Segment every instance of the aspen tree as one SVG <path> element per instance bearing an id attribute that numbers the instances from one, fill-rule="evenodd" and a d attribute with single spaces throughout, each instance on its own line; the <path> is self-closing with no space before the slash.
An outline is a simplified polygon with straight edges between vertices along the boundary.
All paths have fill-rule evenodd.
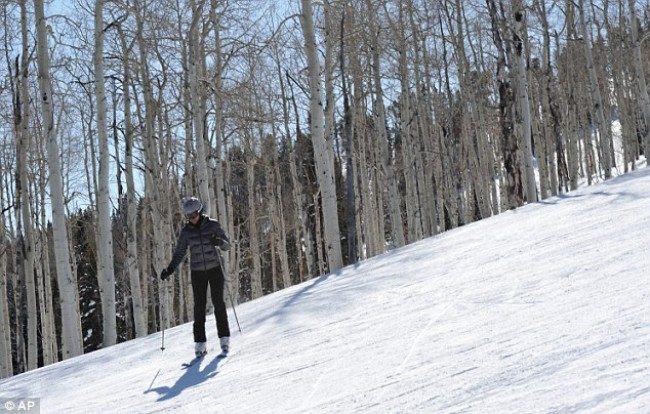
<path id="1" fill-rule="evenodd" d="M 277 254 L 280 264 L 280 269 L 284 289 L 292 285 L 291 278 L 291 274 L 287 249 L 287 233 L 283 198 L 284 190 L 282 184 L 282 178 L 280 170 L 280 160 L 277 151 L 277 140 L 278 132 L 275 123 L 271 123 L 272 132 L 269 138 L 271 147 L 271 165 L 267 164 L 267 179 L 271 181 L 268 185 L 272 187 L 270 190 L 270 198 L 269 202 L 272 208 L 271 219 L 273 227 L 274 242 L 277 249 Z M 269 108 L 272 109 L 272 102 L 269 102 Z M 271 95 L 267 99 L 272 100 Z"/>
<path id="2" fill-rule="evenodd" d="M 41 246 L 39 262 L 41 266 L 41 273 L 44 280 L 45 288 L 45 296 L 46 322 L 44 335 L 48 336 L 43 342 L 43 346 L 48 348 L 44 351 L 45 355 L 50 357 L 45 360 L 45 364 L 47 365 L 58 361 L 58 348 L 54 311 L 52 284 L 52 276 L 50 268 L 49 240 L 47 226 L 46 208 L 47 168 L 44 162 L 39 162 L 38 189 L 38 196 L 40 207 L 41 239 L 40 246 Z M 38 149 L 38 157 L 45 161 L 46 157 L 42 142 L 39 142 Z"/>
<path id="3" fill-rule="evenodd" d="M 358 230 L 360 223 L 359 213 L 362 207 L 358 206 L 360 190 L 356 184 L 358 171 L 355 165 L 356 154 L 353 118 L 354 118 L 353 109 L 350 104 L 350 93 L 348 87 L 347 71 L 345 66 L 346 58 L 345 53 L 346 49 L 345 40 L 345 12 L 341 13 L 340 33 L 340 54 L 339 58 L 343 106 L 343 124 L 341 133 L 345 151 L 346 218 L 347 234 L 348 261 L 355 264 L 359 258 L 364 258 L 360 251 L 364 248 L 360 242 L 362 236 Z M 333 30 L 330 15 L 326 8 L 325 19 L 325 24 L 327 32 L 327 40 L 331 36 L 329 32 Z M 328 106 L 334 107 L 330 102 L 333 94 L 330 80 L 327 85 Z M 326 61 L 331 61 L 331 47 L 329 40 L 326 44 Z"/>
<path id="4" fill-rule="evenodd" d="M 115 289 L 115 273 L 113 259 L 113 238 L 111 218 L 111 210 L 109 188 L 109 156 L 107 131 L 103 52 L 104 46 L 103 0 L 95 0 L 94 29 L 94 50 L 95 90 L 97 105 L 97 130 L 100 154 L 99 167 L 99 184 L 97 200 L 98 208 L 98 249 L 99 267 L 98 272 L 99 288 L 102 304 L 103 336 L 103 347 L 114 345 L 117 340 Z"/>
<path id="5" fill-rule="evenodd" d="M 282 115 L 284 131 L 284 140 L 289 152 L 289 169 L 291 186 L 290 186 L 292 205 L 292 219 L 294 231 L 294 236 L 295 249 L 298 255 L 298 263 L 299 281 L 305 280 L 305 274 L 302 257 L 303 253 L 305 256 L 306 273 L 313 276 L 314 263 L 311 233 L 309 232 L 306 221 L 306 213 L 303 208 L 304 202 L 304 194 L 298 177 L 295 147 L 292 141 L 289 123 L 290 123 L 289 106 L 286 87 L 278 53 L 276 48 L 274 51 L 277 68 L 278 81 L 282 98 Z M 301 134 L 298 119 L 296 121 L 296 140 Z"/>
<path id="6" fill-rule="evenodd" d="M 464 13 L 461 1 L 455 0 L 455 12 L 456 32 L 454 37 L 452 19 L 448 11 L 449 27 L 457 51 L 459 88 L 460 105 L 463 110 L 458 114 L 461 124 L 461 135 L 464 157 L 468 165 L 467 171 L 471 179 L 464 180 L 467 184 L 472 183 L 473 189 L 464 189 L 469 198 L 468 207 L 474 207 L 474 197 L 476 199 L 481 218 L 490 216 L 489 205 L 489 196 L 482 178 L 478 148 L 482 146 L 481 142 L 483 138 L 478 121 L 479 112 L 473 92 L 472 75 L 465 45 L 465 30 L 462 17 Z M 472 221 L 475 215 L 468 212 L 465 222 Z"/>
<path id="7" fill-rule="evenodd" d="M 32 195 L 31 209 L 34 213 L 34 232 L 37 233 L 34 237 L 35 244 L 34 248 L 35 260 L 35 275 L 37 284 L 38 300 L 38 309 L 39 319 L 41 323 L 40 332 L 43 366 L 51 364 L 53 361 L 51 339 L 52 339 L 51 332 L 49 311 L 47 308 L 47 303 L 45 289 L 45 274 L 49 276 L 49 272 L 44 272 L 42 265 L 47 247 L 43 245 L 43 239 L 42 234 L 39 230 L 41 227 L 38 214 L 39 208 L 39 192 L 37 188 L 37 179 L 35 178 L 31 183 L 30 191 Z M 45 205 L 41 205 L 41 210 Z"/>
<path id="8" fill-rule="evenodd" d="M 214 67 L 213 81 L 214 119 L 215 124 L 214 129 L 214 184 L 216 203 L 216 216 L 223 228 L 228 230 L 231 241 L 235 240 L 232 235 L 233 225 L 229 220 L 227 203 L 228 199 L 227 182 L 225 171 L 224 149 L 225 145 L 223 134 L 224 128 L 224 111 L 223 84 L 222 79 L 224 67 L 223 54 L 221 43 L 221 30 L 222 14 L 217 12 L 218 0 L 211 0 L 210 5 L 209 17 L 213 27 L 214 35 L 214 49 L 213 53 Z M 229 251 L 222 254 L 223 261 L 222 265 L 226 278 L 226 283 L 230 284 L 233 290 L 238 290 L 238 278 L 230 280 L 228 276 L 232 273 L 231 265 L 233 258 L 233 252 Z"/>
<path id="9" fill-rule="evenodd" d="M 201 109 L 202 89 L 199 85 L 199 80 L 202 76 L 202 67 L 201 48 L 199 42 L 199 22 L 203 13 L 204 0 L 197 2 L 191 0 L 190 4 L 192 12 L 192 19 L 188 35 L 189 49 L 188 63 L 189 72 L 190 95 L 192 106 L 192 118 L 196 156 L 196 171 L 200 198 L 207 210 L 212 204 L 212 195 L 210 195 L 207 165 L 207 154 L 205 146 L 204 127 L 204 114 Z"/>
<path id="10" fill-rule="evenodd" d="M 380 150 L 380 167 L 382 175 L 382 179 L 388 184 L 385 187 L 384 197 L 385 203 L 388 207 L 391 229 L 391 238 L 396 247 L 400 247 L 406 244 L 402 220 L 402 212 L 401 205 L 394 168 L 388 145 L 388 135 L 386 129 L 386 111 L 384 101 L 384 94 L 381 79 L 381 75 L 382 71 L 380 57 L 380 47 L 377 39 L 379 35 L 379 30 L 377 24 L 378 19 L 376 10 L 370 0 L 366 0 L 366 6 L 370 13 L 369 23 L 372 60 L 372 70 L 374 93 L 373 107 L 376 119 L 375 123 L 378 135 L 377 139 Z"/>
<path id="11" fill-rule="evenodd" d="M 27 369 L 27 347 L 25 341 L 25 337 L 23 333 L 26 329 L 24 323 L 25 319 L 24 310 L 26 306 L 23 295 L 25 283 L 23 275 L 24 273 L 24 264 L 22 251 L 24 247 L 21 238 L 20 232 L 18 230 L 21 220 L 20 215 L 20 209 L 15 209 L 15 219 L 17 224 L 15 250 L 13 255 L 14 259 L 14 270 L 12 273 L 13 303 L 14 323 L 15 350 L 14 354 L 16 362 L 15 366 L 18 372 L 25 372 Z"/>
<path id="12" fill-rule="evenodd" d="M 371 156 L 373 149 L 369 144 L 369 135 L 366 127 L 368 123 L 364 102 L 366 93 L 364 89 L 361 66 L 356 56 L 351 56 L 351 66 L 353 78 L 354 92 L 354 123 L 356 132 L 355 135 L 358 147 L 358 176 L 361 199 L 362 213 L 362 230 L 364 242 L 364 258 L 372 257 L 383 252 L 383 243 L 378 243 L 378 226 L 376 218 L 377 207 L 375 204 L 375 194 L 373 169 L 371 166 Z"/>
<path id="13" fill-rule="evenodd" d="M 12 347 L 11 346 L 11 329 L 9 315 L 7 288 L 8 277 L 7 270 L 7 261 L 8 257 L 7 253 L 9 245 L 8 241 L 5 236 L 6 232 L 5 225 L 5 215 L 0 216 L 0 329 L 0 378 L 5 378 L 13 375 Z M 5 174 L 4 167 L 0 167 L 0 211 L 5 211 L 4 194 L 2 182 L 2 176 Z"/>
<path id="14" fill-rule="evenodd" d="M 413 56 L 413 74 L 415 82 L 415 87 L 412 92 L 413 100 L 412 106 L 413 110 L 413 155 L 415 170 L 416 192 L 420 207 L 420 218 L 422 237 L 431 235 L 435 226 L 435 218 L 433 213 L 435 206 L 430 183 L 425 178 L 426 143 L 429 139 L 426 124 L 426 92 L 423 87 L 424 83 L 423 79 L 421 57 L 421 41 L 422 36 L 414 18 L 414 5 L 412 0 L 406 2 L 406 12 L 411 33 L 412 40 L 409 45 Z M 406 29 L 406 21 L 404 25 Z"/>
<path id="15" fill-rule="evenodd" d="M 632 76 L 634 69 L 631 70 L 626 64 L 626 58 L 632 51 L 631 39 L 620 30 L 627 26 L 625 12 L 624 14 L 625 6 L 623 1 L 618 1 L 618 28 L 609 23 L 609 17 L 606 21 L 608 37 L 613 46 L 608 48 L 609 58 L 612 65 L 612 76 L 614 83 L 614 94 L 619 112 L 619 116 L 621 127 L 621 142 L 623 153 L 623 170 L 626 174 L 630 168 L 634 168 L 634 161 L 636 157 L 633 143 L 636 139 L 636 124 L 633 112 L 630 107 L 634 105 L 631 98 L 633 85 L 629 80 Z"/>
<path id="16" fill-rule="evenodd" d="M 441 164 L 441 168 L 440 187 L 443 193 L 444 205 L 441 211 L 441 223 L 443 223 L 443 228 L 456 228 L 459 224 L 459 210 L 461 206 L 457 202 L 457 198 L 454 194 L 456 186 L 454 182 L 455 178 L 458 174 L 459 165 L 452 161 L 453 149 L 455 145 L 452 135 L 453 123 L 453 105 L 454 97 L 451 90 L 449 53 L 447 47 L 447 37 L 443 25 L 443 20 L 439 11 L 438 18 L 442 43 L 442 73 L 440 77 L 441 87 L 445 93 L 446 104 L 439 104 L 438 117 L 442 125 L 439 132 L 438 140 L 439 154 L 442 159 Z"/>
<path id="17" fill-rule="evenodd" d="M 579 171 L 581 163 L 579 153 L 579 144 L 577 134 L 577 116 L 576 112 L 577 100 L 577 89 L 575 83 L 571 81 L 574 77 L 564 73 L 568 72 L 569 60 L 567 55 L 562 56 L 559 49 L 559 35 L 556 33 L 555 41 L 558 59 L 560 89 L 564 91 L 562 112 L 566 113 L 565 118 L 562 123 L 562 132 L 565 137 L 567 142 L 566 150 L 566 157 L 567 167 L 564 186 L 566 191 L 577 189 L 579 176 Z M 567 45 L 567 49 L 575 45 L 576 35 L 573 0 L 566 0 L 566 12 L 567 37 L 569 41 Z"/>
<path id="18" fill-rule="evenodd" d="M 132 122 L 131 101 L 131 67 L 130 48 L 127 43 L 123 30 L 118 26 L 120 45 L 122 50 L 123 82 L 123 92 L 125 156 L 125 169 L 127 189 L 126 194 L 126 252 L 126 269 L 129 281 L 130 292 L 133 309 L 133 317 L 136 337 L 147 336 L 147 316 L 146 307 L 143 302 L 142 285 L 140 281 L 140 274 L 138 264 L 137 239 L 138 225 L 138 220 L 135 187 L 133 154 L 134 148 L 134 131 Z"/>
<path id="19" fill-rule="evenodd" d="M 533 59 L 532 66 L 532 74 L 529 92 L 533 107 L 537 109 L 535 115 L 542 115 L 531 117 L 534 140 L 538 162 L 540 187 L 540 200 L 548 198 L 550 194 L 550 186 L 549 158 L 549 153 L 552 153 L 549 147 L 550 141 L 549 132 L 547 126 L 548 113 L 544 90 L 542 69 L 538 59 Z"/>
<path id="20" fill-rule="evenodd" d="M 161 162 L 155 135 L 155 122 L 157 114 L 157 104 L 153 95 L 151 78 L 147 56 L 148 49 L 144 36 L 144 16 L 146 12 L 142 3 L 138 2 L 136 16 L 136 40 L 139 51 L 138 67 L 142 84 L 144 104 L 144 127 L 142 136 L 144 151 L 145 173 L 145 209 L 149 217 L 152 236 L 151 243 L 153 247 L 152 264 L 146 269 L 153 269 L 157 272 L 167 265 L 166 256 L 169 252 L 169 242 L 171 227 L 165 216 L 165 209 L 164 205 L 166 201 L 162 199 L 164 194 L 163 185 L 167 187 L 167 183 L 163 184 L 160 171 L 161 167 Z M 170 292 L 173 286 L 169 283 L 160 283 L 160 305 L 164 312 L 160 315 L 160 327 L 168 327 L 172 312 L 172 298 Z"/>
<path id="21" fill-rule="evenodd" d="M 20 269 L 17 262 L 13 271 L 9 273 L 11 261 L 19 256 L 16 251 L 17 243 L 10 242 L 16 239 L 14 232 L 16 228 L 11 210 L 13 209 L 15 214 L 19 214 L 14 204 L 20 200 L 15 200 L 15 193 L 16 185 L 12 186 L 10 180 L 15 178 L 15 163 L 18 157 L 8 151 L 1 151 L 0 156 L 0 210 L 2 214 L 0 218 L 0 378 L 12 376 L 15 368 L 18 372 L 21 368 L 20 360 L 14 367 L 13 356 L 21 352 L 16 340 L 16 348 L 12 350 L 12 332 L 20 332 L 18 324 L 14 323 L 15 318 L 11 318 L 10 312 L 17 314 L 15 305 L 10 309 L 8 300 L 15 300 L 15 295 L 17 288 L 17 276 L 16 271 Z M 11 70 L 12 62 L 7 58 L 8 82 L 11 95 L 13 109 L 14 135 L 19 134 L 20 124 L 16 113 L 20 111 L 19 87 L 14 80 L 18 81 L 20 73 L 18 56 L 15 60 L 15 73 Z M 7 23 L 8 17 L 6 8 L 4 14 L 4 22 Z M 6 35 L 4 45 L 8 48 L 9 39 Z M 7 289 L 11 283 L 13 294 Z M 9 206 L 5 207 L 5 199 L 8 200 Z"/>
<path id="22" fill-rule="evenodd" d="M 404 202 L 406 218 L 407 235 L 406 240 L 410 243 L 419 240 L 422 236 L 421 206 L 418 195 L 417 180 L 418 167 L 415 155 L 417 148 L 416 135 L 412 130 L 413 112 L 409 77 L 408 56 L 404 11 L 405 5 L 400 2 L 397 22 L 390 18 L 390 14 L 385 3 L 382 4 L 392 30 L 393 35 L 396 41 L 396 51 L 398 55 L 398 67 L 400 90 L 398 105 L 398 124 L 399 148 L 401 156 L 402 171 L 405 187 Z"/>
<path id="23" fill-rule="evenodd" d="M 521 134 L 521 139 L 524 165 L 526 200 L 529 203 L 537 202 L 537 193 L 533 163 L 530 104 L 528 90 L 528 85 L 526 71 L 527 66 L 525 57 L 524 48 L 527 38 L 527 33 L 525 27 L 525 12 L 522 0 L 514 0 L 512 4 L 512 9 L 509 14 L 511 21 L 512 38 L 514 53 L 513 57 L 515 61 L 512 69 L 516 75 L 514 76 L 516 87 L 515 89 L 517 106 L 517 117 L 519 130 Z"/>
<path id="24" fill-rule="evenodd" d="M 322 203 L 324 238 L 329 271 L 334 272 L 343 266 L 338 219 L 338 213 L 334 175 L 334 164 L 332 143 L 328 141 L 325 135 L 325 116 L 323 102 L 321 80 L 321 68 L 317 54 L 311 0 L 301 0 L 302 10 L 300 17 L 304 38 L 308 65 L 310 92 L 311 137 L 316 163 L 317 177 Z"/>
<path id="25" fill-rule="evenodd" d="M 54 237 L 53 241 L 61 310 L 62 330 L 62 348 L 63 360 L 83 353 L 76 275 L 70 267 L 69 239 L 66 224 L 62 177 L 59 159 L 59 150 L 54 123 L 52 104 L 52 90 L 50 76 L 50 61 L 47 42 L 47 28 L 44 13 L 43 0 L 34 0 L 37 28 L 37 55 L 39 88 L 40 96 L 39 100 L 42 113 L 42 119 L 45 137 L 47 142 L 50 179 L 50 194 L 52 201 L 52 224 Z"/>
<path id="26" fill-rule="evenodd" d="M 246 131 L 247 139 L 246 150 L 246 179 L 248 195 L 248 212 L 249 240 L 250 253 L 253 266 L 251 270 L 251 298 L 253 299 L 263 296 L 262 283 L 259 238 L 256 209 L 256 186 L 254 177 L 254 173 L 256 162 L 256 158 L 251 135 L 249 131 Z"/>
<path id="27" fill-rule="evenodd" d="M 631 30 L 631 37 L 633 52 L 633 60 L 634 64 L 635 78 L 637 85 L 637 91 L 639 98 L 639 102 L 645 125 L 645 133 L 643 136 L 643 151 L 647 160 L 650 153 L 650 99 L 645 78 L 644 68 L 641 50 L 641 41 L 639 38 L 639 21 L 636 14 L 635 4 L 634 0 L 628 0 L 630 12 L 630 17 L 632 25 Z"/>
<path id="28" fill-rule="evenodd" d="M 564 177 L 568 174 L 567 170 L 564 145 L 561 130 L 561 116 L 557 99 L 556 86 L 553 73 L 551 59 L 551 41 L 550 30 L 546 7 L 546 2 L 543 0 L 536 0 L 534 6 L 542 24 L 543 38 L 542 60 L 540 70 L 541 75 L 540 86 L 540 91 L 542 103 L 542 121 L 544 133 L 546 135 L 549 177 L 550 179 L 550 191 L 553 196 L 557 195 L 561 185 L 560 177 Z"/>
<path id="29" fill-rule="evenodd" d="M 32 214 L 30 199 L 30 188 L 27 173 L 28 154 L 31 148 L 31 134 L 29 126 L 30 117 L 29 94 L 28 90 L 29 76 L 28 68 L 29 62 L 29 51 L 27 27 L 27 17 L 26 0 L 20 2 L 21 16 L 22 50 L 21 58 L 20 87 L 18 93 L 20 97 L 16 106 L 17 114 L 16 142 L 17 160 L 16 166 L 17 174 L 16 184 L 21 218 L 18 222 L 19 226 L 18 230 L 21 246 L 23 278 L 27 301 L 26 313 L 27 325 L 27 362 L 26 369 L 31 370 L 38 367 L 38 345 L 37 330 L 38 330 L 35 275 L 35 242 L 33 233 Z"/>
<path id="30" fill-rule="evenodd" d="M 519 144 L 517 138 L 513 133 L 514 127 L 514 113 L 515 97 L 507 71 L 508 67 L 507 57 L 511 54 L 506 52 L 508 47 L 503 35 L 503 17 L 499 16 L 495 0 L 486 0 L 491 21 L 493 40 L 498 52 L 497 62 L 496 77 L 499 95 L 499 116 L 502 154 L 504 158 L 504 165 L 505 173 L 503 191 L 501 198 L 503 207 L 507 209 L 512 209 L 523 205 L 524 189 L 524 184 L 521 179 L 523 173 L 521 164 Z"/>
<path id="31" fill-rule="evenodd" d="M 595 118 L 598 124 L 599 140 L 600 148 L 602 156 L 600 162 L 604 170 L 604 176 L 606 180 L 611 177 L 612 161 L 612 155 L 610 151 L 611 137 L 611 125 L 606 119 L 604 113 L 603 100 L 601 94 L 592 52 L 592 43 L 590 33 L 587 26 L 585 14 L 584 0 L 580 0 L 578 6 L 580 26 L 589 79 L 589 90 L 591 98 L 591 107 L 595 113 Z"/>

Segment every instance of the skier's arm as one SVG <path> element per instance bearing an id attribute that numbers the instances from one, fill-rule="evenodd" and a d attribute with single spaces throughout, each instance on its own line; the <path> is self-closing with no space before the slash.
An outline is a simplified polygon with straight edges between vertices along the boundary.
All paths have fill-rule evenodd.
<path id="1" fill-rule="evenodd" d="M 182 261 L 186 254 L 188 245 L 187 237 L 185 232 L 181 230 L 177 243 L 176 247 L 173 254 L 172 259 L 167 269 L 170 274 L 174 272 L 175 270 Z"/>
<path id="2" fill-rule="evenodd" d="M 219 224 L 215 222 L 216 226 L 215 227 L 215 233 L 212 237 L 212 243 L 217 246 L 222 250 L 227 251 L 230 247 L 230 243 L 229 239 Z"/>

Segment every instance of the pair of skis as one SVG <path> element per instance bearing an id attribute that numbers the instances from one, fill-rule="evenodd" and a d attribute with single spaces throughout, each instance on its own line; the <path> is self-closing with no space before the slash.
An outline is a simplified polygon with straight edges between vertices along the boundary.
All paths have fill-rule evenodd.
<path id="1" fill-rule="evenodd" d="M 183 363 L 182 365 L 183 369 L 186 369 L 194 365 L 198 362 L 202 360 L 207 354 L 207 350 L 201 354 L 198 355 L 193 359 L 187 363 Z M 222 352 L 216 356 L 217 359 L 222 359 L 228 356 L 228 352 Z"/>

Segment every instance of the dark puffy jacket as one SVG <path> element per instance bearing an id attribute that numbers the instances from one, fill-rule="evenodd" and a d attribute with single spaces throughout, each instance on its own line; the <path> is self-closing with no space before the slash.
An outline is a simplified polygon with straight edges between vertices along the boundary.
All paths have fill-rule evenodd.
<path id="1" fill-rule="evenodd" d="M 172 259 L 168 268 L 172 273 L 185 257 L 188 247 L 190 251 L 190 266 L 191 270 L 205 271 L 218 267 L 220 263 L 219 253 L 214 245 L 218 245 L 224 250 L 229 249 L 229 240 L 219 223 L 203 214 L 200 221 L 195 225 L 188 222 L 183 228 L 180 233 Z"/>

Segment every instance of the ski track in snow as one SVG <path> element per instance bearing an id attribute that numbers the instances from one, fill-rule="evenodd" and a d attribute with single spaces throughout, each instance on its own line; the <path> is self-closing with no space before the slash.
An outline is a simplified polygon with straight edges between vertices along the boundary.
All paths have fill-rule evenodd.
<path id="1" fill-rule="evenodd" d="M 233 331 L 231 355 L 217 359 L 217 337 L 213 316 L 206 322 L 210 352 L 203 360 L 184 370 L 180 365 L 193 357 L 192 326 L 188 324 L 166 330 L 164 355 L 160 350 L 160 333 L 118 345 L 0 381 L 0 397 L 41 397 L 41 413 L 132 412 L 323 412 L 564 413 L 581 412 L 650 413 L 650 253 L 650 169 L 646 168 L 615 179 L 458 228 L 237 307 L 244 334 Z"/>

